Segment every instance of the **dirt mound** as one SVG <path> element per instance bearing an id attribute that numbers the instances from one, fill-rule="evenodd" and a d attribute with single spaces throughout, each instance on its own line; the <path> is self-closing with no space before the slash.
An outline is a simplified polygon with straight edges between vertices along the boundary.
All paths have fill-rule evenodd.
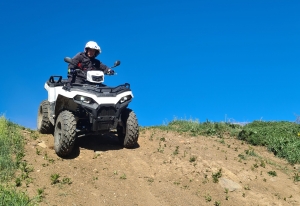
<path id="1" fill-rule="evenodd" d="M 38 190 L 42 191 L 43 198 L 40 205 L 139 205 L 153 205 L 300 205 L 300 193 L 299 184 L 293 180 L 298 174 L 299 168 L 295 168 L 283 160 L 277 158 L 262 147 L 254 147 L 230 137 L 223 139 L 215 137 L 193 136 L 154 129 L 144 129 L 140 132 L 139 147 L 132 149 L 125 149 L 119 146 L 117 137 L 113 135 L 100 137 L 92 136 L 77 139 L 74 153 L 67 159 L 58 158 L 53 149 L 53 135 L 40 135 L 37 140 L 31 139 L 27 134 L 26 155 L 24 159 L 35 169 L 28 175 L 32 178 L 32 182 L 22 186 L 28 193 L 32 197 L 36 195 Z"/>

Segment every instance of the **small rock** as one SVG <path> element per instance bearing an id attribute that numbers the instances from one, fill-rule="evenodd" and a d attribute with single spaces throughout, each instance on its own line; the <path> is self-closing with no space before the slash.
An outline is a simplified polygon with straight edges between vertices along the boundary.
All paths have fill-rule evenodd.
<path id="1" fill-rule="evenodd" d="M 99 154 L 99 155 L 103 153 L 102 151 L 95 151 L 95 154 Z"/>
<path id="2" fill-rule="evenodd" d="M 37 145 L 43 148 L 47 148 L 47 146 L 44 141 L 41 142 L 37 144 Z"/>

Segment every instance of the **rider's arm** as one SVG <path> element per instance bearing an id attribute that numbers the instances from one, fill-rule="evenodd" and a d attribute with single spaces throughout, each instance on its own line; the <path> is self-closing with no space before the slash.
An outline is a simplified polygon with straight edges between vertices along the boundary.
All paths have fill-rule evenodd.
<path id="1" fill-rule="evenodd" d="M 100 64 L 100 70 L 101 70 L 106 74 L 109 72 L 110 68 L 105 65 L 101 63 Z"/>
<path id="2" fill-rule="evenodd" d="M 73 64 L 69 64 L 69 69 L 73 69 L 80 68 L 80 63 L 81 63 L 83 58 L 81 54 L 82 53 L 79 53 L 75 55 L 72 59 Z"/>
<path id="3" fill-rule="evenodd" d="M 94 62 L 95 60 L 94 64 L 95 62 L 95 68 L 96 70 L 100 70 L 104 72 L 105 74 L 108 73 L 109 69 L 110 71 L 110 68 L 100 62 L 99 60 L 95 59 Z"/>

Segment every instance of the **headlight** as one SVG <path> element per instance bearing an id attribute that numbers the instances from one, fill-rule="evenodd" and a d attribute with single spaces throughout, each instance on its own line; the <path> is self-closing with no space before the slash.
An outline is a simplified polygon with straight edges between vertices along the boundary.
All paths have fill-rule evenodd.
<path id="1" fill-rule="evenodd" d="M 130 100 L 132 97 L 131 95 L 128 95 L 123 97 L 119 100 L 119 104 L 120 102 L 121 104 L 125 102 Z"/>
<path id="2" fill-rule="evenodd" d="M 76 95 L 74 98 L 74 100 L 83 102 L 84 103 L 90 104 L 95 102 L 94 101 L 92 98 L 79 95 Z"/>

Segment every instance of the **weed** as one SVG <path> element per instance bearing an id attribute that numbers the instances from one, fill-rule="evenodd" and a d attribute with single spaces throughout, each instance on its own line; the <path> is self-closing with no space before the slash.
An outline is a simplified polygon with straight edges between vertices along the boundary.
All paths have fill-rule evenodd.
<path id="1" fill-rule="evenodd" d="M 44 154 L 44 157 L 42 157 L 46 160 L 48 160 L 48 155 L 46 151 Z"/>
<path id="2" fill-rule="evenodd" d="M 159 144 L 159 148 L 157 150 L 158 152 L 163 153 L 164 151 L 164 146 L 163 148 L 160 141 Z"/>
<path id="3" fill-rule="evenodd" d="M 41 154 L 41 152 L 37 147 L 36 149 L 36 154 L 39 155 Z"/>
<path id="4" fill-rule="evenodd" d="M 32 178 L 28 178 L 30 177 L 26 178 L 25 183 L 27 188 L 29 185 L 29 184 L 33 182 Z"/>
<path id="5" fill-rule="evenodd" d="M 98 152 L 96 155 L 95 153 L 92 159 L 95 159 L 99 157 L 100 155 Z"/>
<path id="6" fill-rule="evenodd" d="M 16 178 L 15 183 L 16 186 L 18 187 L 22 185 L 21 180 L 20 178 Z"/>
<path id="7" fill-rule="evenodd" d="M 244 187 L 245 190 L 250 190 L 250 189 L 249 185 L 245 186 Z"/>
<path id="8" fill-rule="evenodd" d="M 155 132 L 152 132 L 149 139 L 151 141 L 153 141 L 153 139 Z"/>
<path id="9" fill-rule="evenodd" d="M 222 139 L 219 141 L 221 144 L 225 144 L 225 142 L 224 138 L 220 138 Z"/>
<path id="10" fill-rule="evenodd" d="M 38 202 L 42 202 L 42 200 L 44 197 L 44 189 L 40 188 L 38 189 L 37 190 L 37 197 L 36 197 Z"/>
<path id="11" fill-rule="evenodd" d="M 123 180 L 127 179 L 126 174 L 124 172 L 122 176 L 120 176 L 120 179 L 124 179 Z"/>
<path id="12" fill-rule="evenodd" d="M 214 206 L 220 206 L 221 205 L 220 201 L 215 201 Z"/>
<path id="13" fill-rule="evenodd" d="M 154 182 L 154 179 L 152 178 L 148 178 L 147 182 L 148 181 L 150 183 Z"/>
<path id="14" fill-rule="evenodd" d="M 190 187 L 188 185 L 184 185 L 183 188 L 184 189 L 188 189 Z"/>
<path id="15" fill-rule="evenodd" d="M 60 182 L 59 179 L 60 175 L 58 174 L 52 174 L 51 177 L 51 182 L 52 186 L 54 184 L 56 184 Z"/>
<path id="16" fill-rule="evenodd" d="M 31 131 L 30 136 L 33 140 L 39 139 L 38 138 L 39 136 L 37 132 L 35 132 Z"/>
<path id="17" fill-rule="evenodd" d="M 62 184 L 68 184 L 68 185 L 72 184 L 72 182 L 70 178 L 63 178 L 62 180 Z"/>
<path id="18" fill-rule="evenodd" d="M 242 154 L 240 154 L 237 156 L 241 159 L 239 160 L 246 160 L 246 156 Z"/>
<path id="19" fill-rule="evenodd" d="M 212 199 L 212 197 L 208 194 L 206 194 L 205 197 L 206 202 L 210 202 Z"/>
<path id="20" fill-rule="evenodd" d="M 190 158 L 189 162 L 195 162 L 197 158 L 198 157 L 193 156 L 191 157 Z"/>
<path id="21" fill-rule="evenodd" d="M 173 155 L 175 155 L 179 154 L 179 146 L 176 146 L 176 148 L 174 152 L 173 151 Z"/>
<path id="22" fill-rule="evenodd" d="M 176 181 L 172 183 L 176 184 L 174 185 L 179 185 L 181 183 Z"/>
<path id="23" fill-rule="evenodd" d="M 299 182 L 300 181 L 300 177 L 299 173 L 294 173 L 294 174 L 293 178 L 294 182 Z"/>
<path id="24" fill-rule="evenodd" d="M 264 168 L 265 168 L 266 164 L 265 165 L 265 161 L 261 160 L 260 166 Z"/>
<path id="25" fill-rule="evenodd" d="M 219 182 L 219 178 L 222 177 L 222 168 L 220 169 L 219 170 L 217 173 L 213 173 L 212 175 L 213 181 L 214 183 L 218 183 Z"/>
<path id="26" fill-rule="evenodd" d="M 269 175 L 275 177 L 273 176 L 277 176 L 277 175 L 276 171 L 269 171 L 268 173 Z"/>
<path id="27" fill-rule="evenodd" d="M 250 156 L 257 156 L 257 155 L 254 150 L 254 149 L 250 147 L 248 150 L 245 150 L 245 153 Z"/>

